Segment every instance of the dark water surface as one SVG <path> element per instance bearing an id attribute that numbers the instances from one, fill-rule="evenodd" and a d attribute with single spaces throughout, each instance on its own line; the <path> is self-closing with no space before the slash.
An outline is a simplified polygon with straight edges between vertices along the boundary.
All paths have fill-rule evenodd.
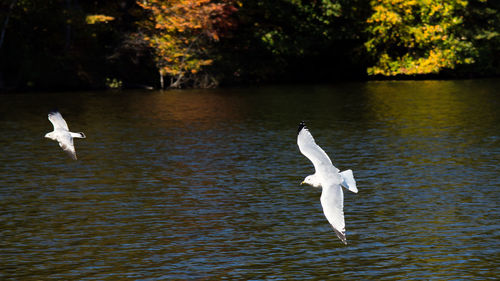
<path id="1" fill-rule="evenodd" d="M 0 280 L 190 280 L 498 280 L 500 263 L 500 113 L 500 80 L 467 81 L 374 82 L 321 86 L 283 86 L 242 89 L 197 90 L 154 92 L 100 92 L 0 95 Z M 320 190 L 298 184 L 313 171 L 313 166 L 298 150 L 296 143 L 297 125 L 305 119 L 317 142 L 330 156 L 339 169 L 353 169 L 360 193 L 345 192 L 345 209 L 348 246 L 342 244 L 324 218 L 319 200 Z M 88 138 L 74 140 L 79 160 L 72 161 L 55 142 L 42 137 L 53 128 L 46 115 L 54 106 L 60 110 L 72 131 L 83 131 Z"/>

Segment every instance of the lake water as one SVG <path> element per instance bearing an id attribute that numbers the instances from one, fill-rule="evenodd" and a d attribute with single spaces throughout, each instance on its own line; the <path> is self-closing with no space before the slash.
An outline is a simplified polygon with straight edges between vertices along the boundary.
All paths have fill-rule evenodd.
<path id="1" fill-rule="evenodd" d="M 0 280 L 405 280 L 498 280 L 500 264 L 500 93 L 500 80 L 471 80 L 467 81 L 438 81 L 345 83 L 336 85 L 272 86 L 239 89 L 9 94 L 0 97 Z M 319 189 L 299 185 L 305 176 L 313 173 L 313 166 L 299 151 L 296 144 L 297 126 L 304 119 L 316 140 L 340 170 L 352 169 L 358 184 L 359 194 L 345 192 L 345 215 L 348 246 L 341 243 L 322 214 Z M 71 160 L 55 142 L 44 138 L 44 134 L 52 130 L 46 114 L 53 108 L 59 109 L 73 132 L 83 131 L 88 138 L 75 140 L 78 161 Z"/>

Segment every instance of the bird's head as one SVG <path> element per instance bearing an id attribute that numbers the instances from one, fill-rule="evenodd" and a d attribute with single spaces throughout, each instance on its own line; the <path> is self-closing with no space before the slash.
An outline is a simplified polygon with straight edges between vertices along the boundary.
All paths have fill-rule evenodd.
<path id="1" fill-rule="evenodd" d="M 315 175 L 310 175 L 308 176 L 307 176 L 301 184 L 301 185 L 306 184 L 310 185 L 314 187 L 321 187 L 321 184 L 318 177 Z"/>
<path id="2" fill-rule="evenodd" d="M 54 140 L 55 138 L 53 134 L 53 132 L 50 132 L 46 134 L 45 137 L 46 138 L 48 138 Z"/>

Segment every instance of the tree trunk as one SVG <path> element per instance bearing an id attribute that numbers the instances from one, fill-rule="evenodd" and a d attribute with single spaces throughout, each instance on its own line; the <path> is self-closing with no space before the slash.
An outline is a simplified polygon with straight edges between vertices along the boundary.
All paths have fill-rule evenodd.
<path id="1" fill-rule="evenodd" d="M 175 82 L 170 85 L 170 88 L 180 88 L 181 86 L 182 79 L 184 78 L 184 74 L 182 72 L 177 78 Z"/>
<path id="2" fill-rule="evenodd" d="M 9 20 L 11 13 L 17 1 L 18 0 L 13 0 L 10 5 L 9 8 L 9 12 L 8 12 L 5 20 L 2 29 L 0 37 L 0 50 L 3 44 L 6 30 Z"/>

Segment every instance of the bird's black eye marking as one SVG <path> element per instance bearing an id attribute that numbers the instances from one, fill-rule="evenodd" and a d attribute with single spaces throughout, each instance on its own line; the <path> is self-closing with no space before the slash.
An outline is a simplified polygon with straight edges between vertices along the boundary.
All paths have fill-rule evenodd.
<path id="1" fill-rule="evenodd" d="M 304 128 L 306 128 L 305 122 L 304 121 L 300 121 L 302 122 L 300 123 L 298 129 L 298 133 L 300 133 L 300 131 Z"/>

